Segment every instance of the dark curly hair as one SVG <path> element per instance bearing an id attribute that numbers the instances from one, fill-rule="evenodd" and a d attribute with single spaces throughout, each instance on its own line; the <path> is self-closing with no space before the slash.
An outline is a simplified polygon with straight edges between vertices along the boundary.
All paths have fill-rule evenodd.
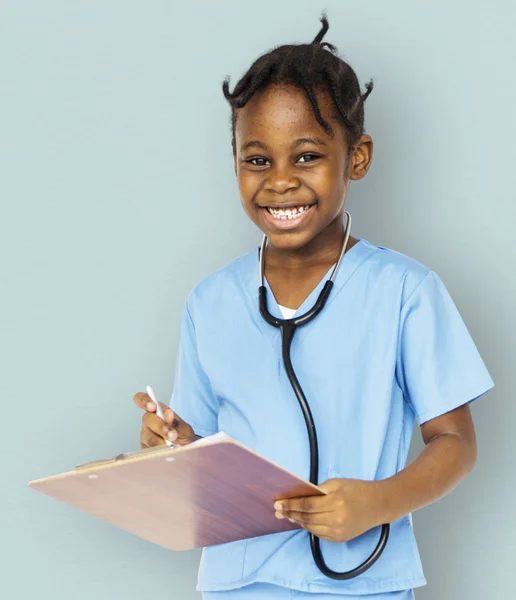
<path id="1" fill-rule="evenodd" d="M 235 132 L 237 110 L 245 105 L 257 90 L 262 90 L 272 84 L 294 85 L 305 92 L 312 106 L 317 121 L 331 138 L 335 135 L 328 122 L 323 119 L 316 101 L 314 90 L 328 92 L 333 101 L 333 116 L 342 126 L 349 146 L 353 146 L 364 132 L 364 102 L 373 89 L 373 79 L 366 85 L 366 92 L 361 93 L 359 82 L 354 70 L 339 57 L 337 48 L 328 42 L 320 42 L 330 27 L 324 10 L 321 17 L 322 28 L 310 44 L 288 45 L 277 46 L 257 59 L 238 82 L 233 92 L 229 92 L 229 75 L 222 83 L 223 94 L 231 106 L 231 125 L 233 153 L 236 153 Z"/>

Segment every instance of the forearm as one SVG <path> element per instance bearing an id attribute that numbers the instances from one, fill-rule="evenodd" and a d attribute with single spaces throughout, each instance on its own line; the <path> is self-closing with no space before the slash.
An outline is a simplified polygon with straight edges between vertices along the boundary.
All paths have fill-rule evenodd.
<path id="1" fill-rule="evenodd" d="M 435 437 L 427 443 L 419 455 L 412 463 L 390 478 L 378 481 L 381 504 L 381 523 L 389 523 L 399 519 L 407 514 L 430 504 L 434 502 L 451 492 L 473 469 L 476 459 L 476 446 L 457 434 L 451 433 L 446 433 Z"/>

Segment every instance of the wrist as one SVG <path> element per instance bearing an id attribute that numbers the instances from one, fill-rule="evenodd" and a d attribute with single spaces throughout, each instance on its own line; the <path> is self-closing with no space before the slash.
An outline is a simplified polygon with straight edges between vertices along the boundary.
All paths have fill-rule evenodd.
<path id="1" fill-rule="evenodd" d="M 397 494 L 393 480 L 390 478 L 374 481 L 376 487 L 375 496 L 377 500 L 375 513 L 376 515 L 376 525 L 378 526 L 392 522 L 402 517 L 404 515 L 398 515 L 395 509 L 396 505 L 396 496 Z"/>

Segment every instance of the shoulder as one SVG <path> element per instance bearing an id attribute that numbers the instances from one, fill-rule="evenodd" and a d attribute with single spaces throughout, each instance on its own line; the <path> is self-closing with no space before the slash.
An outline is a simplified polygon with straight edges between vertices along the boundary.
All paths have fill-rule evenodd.
<path id="1" fill-rule="evenodd" d="M 374 244 L 365 239 L 361 239 L 362 244 L 371 251 L 369 258 L 368 265 L 370 273 L 374 276 L 374 280 L 383 286 L 393 286 L 401 290 L 401 298 L 403 304 L 420 285 L 426 280 L 430 278 L 438 278 L 437 274 L 424 264 L 417 260 L 405 254 L 394 249 Z"/>
<path id="2" fill-rule="evenodd" d="M 233 259 L 199 281 L 192 289 L 188 295 L 186 302 L 187 309 L 191 312 L 204 305 L 208 304 L 213 308 L 214 304 L 228 299 L 234 298 L 241 290 L 247 279 L 254 275 L 256 276 L 256 282 L 258 282 L 258 247 L 253 247 L 251 250 Z"/>

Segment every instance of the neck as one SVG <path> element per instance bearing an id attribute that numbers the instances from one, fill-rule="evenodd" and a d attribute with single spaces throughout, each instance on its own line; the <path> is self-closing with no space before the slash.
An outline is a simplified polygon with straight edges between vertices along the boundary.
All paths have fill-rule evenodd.
<path id="1" fill-rule="evenodd" d="M 345 235 L 345 228 L 342 218 L 338 217 L 327 228 L 322 231 L 307 244 L 299 248 L 294 249 L 288 248 L 279 248 L 273 245 L 268 242 L 265 255 L 267 267 L 272 268 L 303 269 L 319 265 L 334 264 L 339 258 Z M 357 240 L 350 237 L 348 243 L 348 249 L 352 247 Z"/>

